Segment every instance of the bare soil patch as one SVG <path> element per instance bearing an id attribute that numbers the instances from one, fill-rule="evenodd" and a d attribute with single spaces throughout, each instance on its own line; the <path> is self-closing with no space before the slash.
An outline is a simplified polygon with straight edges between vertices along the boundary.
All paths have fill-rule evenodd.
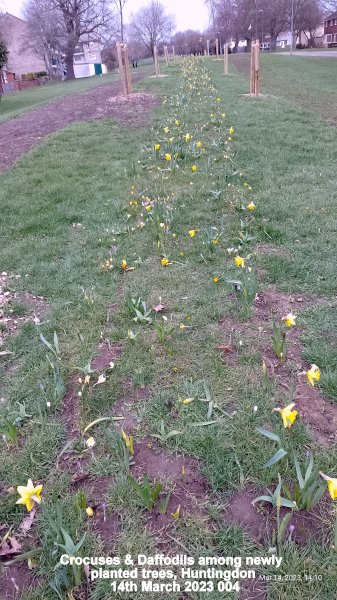
<path id="1" fill-rule="evenodd" d="M 114 82 L 109 85 L 105 84 L 87 92 L 61 99 L 42 106 L 23 115 L 0 124 L 0 171 L 4 171 L 13 165 L 19 158 L 41 142 L 46 136 L 73 124 L 87 121 L 114 118 L 122 124 L 129 127 L 140 127 L 145 125 L 148 121 L 150 111 L 161 102 L 155 95 L 143 93 L 134 93 L 127 97 L 118 96 L 119 90 L 119 82 Z M 137 79 L 143 79 L 139 75 Z"/>
<path id="2" fill-rule="evenodd" d="M 254 506 L 251 502 L 260 495 L 266 493 L 266 490 L 258 491 L 251 489 L 237 491 L 226 506 L 224 512 L 224 519 L 226 523 L 236 524 L 244 528 L 250 537 L 258 544 L 264 547 L 267 539 L 271 539 L 273 530 L 277 530 L 276 509 L 273 509 L 270 504 L 264 503 L 258 503 Z M 300 511 L 294 511 L 288 527 L 288 537 L 291 532 L 291 540 L 300 546 L 305 545 L 311 541 L 315 540 L 319 543 L 325 542 L 326 532 L 326 525 L 329 502 L 327 494 L 320 504 L 310 511 L 298 510 Z M 287 513 L 286 509 L 281 509 L 281 518 Z"/>
<path id="3" fill-rule="evenodd" d="M 18 292 L 15 288 L 15 282 L 21 278 L 21 276 L 2 272 L 0 275 L 0 352 L 6 352 L 3 348 L 6 338 L 11 335 L 14 335 L 24 323 L 31 322 L 37 325 L 40 323 L 40 319 L 47 313 L 49 307 L 43 297 L 34 295 L 27 292 Z"/>
<path id="4" fill-rule="evenodd" d="M 271 337 L 272 333 L 271 326 L 273 321 L 279 320 L 290 312 L 297 314 L 302 310 L 315 302 L 324 304 L 324 299 L 314 299 L 308 296 L 296 294 L 294 295 L 278 292 L 274 286 L 270 286 L 264 291 L 258 294 L 254 302 L 254 315 L 248 321 L 238 322 L 229 316 L 221 320 L 221 325 L 225 333 L 225 343 L 239 333 L 253 339 L 255 352 L 260 351 L 267 366 L 269 375 L 275 378 L 279 385 L 279 392 L 280 404 L 283 403 L 284 389 L 290 380 L 290 366 L 296 367 L 297 376 L 294 400 L 297 409 L 307 424 L 313 438 L 322 445 L 329 446 L 337 441 L 337 407 L 333 405 L 322 394 L 318 387 L 310 387 L 304 372 L 311 366 L 302 359 L 304 348 L 300 340 L 300 328 L 289 328 L 287 332 L 288 346 L 287 362 L 282 365 L 273 352 Z M 231 365 L 238 354 L 238 350 L 233 345 L 233 353 L 223 355 L 225 360 Z"/>

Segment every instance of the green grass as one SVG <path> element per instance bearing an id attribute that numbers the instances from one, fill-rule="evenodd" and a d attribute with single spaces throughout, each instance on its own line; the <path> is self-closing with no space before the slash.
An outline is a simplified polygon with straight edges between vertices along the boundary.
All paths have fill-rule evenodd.
<path id="1" fill-rule="evenodd" d="M 160 444 L 165 452 L 184 452 L 200 459 L 202 472 L 209 485 L 213 527 L 192 515 L 184 515 L 175 526 L 174 537 L 194 555 L 267 554 L 270 539 L 261 550 L 239 526 L 223 523 L 222 508 L 233 492 L 243 487 L 262 489 L 275 486 L 280 468 L 287 479 L 295 476 L 291 458 L 268 470 L 262 467 L 273 451 L 273 444 L 257 435 L 254 428 L 269 423 L 277 430 L 279 417 L 271 412 L 275 404 L 275 387 L 261 385 L 261 357 L 248 330 L 234 341 L 241 344 L 239 358 L 231 366 L 220 358 L 217 345 L 228 341 L 218 322 L 225 315 L 243 319 L 225 278 L 238 275 L 225 249 L 236 244 L 242 213 L 237 209 L 247 196 L 231 190 L 223 178 L 223 161 L 208 168 L 203 158 L 197 175 L 191 174 L 191 158 L 166 179 L 146 169 L 146 145 L 158 140 L 151 128 L 162 136 L 170 108 L 167 103 L 157 109 L 148 128 L 126 129 L 111 121 L 75 125 L 53 136 L 1 177 L 0 202 L 1 209 L 2 269 L 23 276 L 16 283 L 17 289 L 44 296 L 50 309 L 39 328 L 29 323 L 5 344 L 14 354 L 2 358 L 1 394 L 6 400 L 0 411 L 2 419 L 18 410 L 17 402 L 25 402 L 26 412 L 32 415 L 19 432 L 20 445 L 8 452 L 4 445 L 0 468 L 1 491 L 0 520 L 10 525 L 20 522 L 23 512 L 14 505 L 16 495 L 5 491 L 31 478 L 45 482 L 45 510 L 53 512 L 57 498 L 64 502 L 64 525 L 77 542 L 87 529 L 86 552 L 95 553 L 101 546 L 83 515 L 76 513 L 68 475 L 59 475 L 54 462 L 65 443 L 64 430 L 53 393 L 53 382 L 39 331 L 50 341 L 55 329 L 59 336 L 62 359 L 62 374 L 65 379 L 94 354 L 102 334 L 111 342 L 123 341 L 124 351 L 104 385 L 95 387 L 81 402 L 81 426 L 98 417 L 110 414 L 116 400 L 125 395 L 125 379 L 137 384 L 141 368 L 151 391 L 147 403 L 135 403 L 134 412 L 139 421 L 135 444 L 147 433 L 157 433 L 163 418 L 167 430 L 182 429 L 185 433 Z M 247 79 L 232 68 L 232 77 L 224 78 L 220 62 L 208 61 L 227 115 L 226 127 L 235 126 L 235 162 L 253 189 L 256 222 L 253 226 L 254 240 L 244 248 L 243 255 L 253 253 L 257 241 L 283 250 L 280 254 L 258 254 L 258 267 L 264 274 L 260 288 L 272 283 L 285 292 L 298 292 L 328 298 L 327 304 L 305 311 L 302 320 L 307 359 L 321 365 L 323 389 L 335 399 L 336 385 L 333 373 L 337 364 L 334 333 L 336 200 L 334 171 L 337 144 L 329 113 L 317 115 L 321 73 L 312 73 L 312 60 L 262 56 L 262 91 L 266 95 L 257 100 L 246 97 Z M 98 446 L 87 468 L 93 476 L 110 476 L 111 485 L 106 497 L 108 509 L 121 526 L 114 553 L 157 552 L 156 539 L 145 531 L 146 517 L 113 453 L 106 424 L 92 430 Z M 336 566 L 326 542 L 305 548 L 284 547 L 283 574 L 296 573 L 303 581 L 269 583 L 269 598 L 293 600 L 298 597 L 333 599 Z M 174 263 L 165 269 L 160 264 L 152 227 L 123 234 L 135 219 L 129 219 L 132 184 L 145 193 L 162 197 L 173 192 L 172 235 L 167 237 L 164 251 Z M 161 297 L 175 330 L 162 345 L 153 326 L 134 323 L 126 299 L 140 295 L 150 307 Z M 333 473 L 337 456 L 335 447 L 327 451 L 314 444 L 300 418 L 287 436 L 289 447 L 300 454 L 310 448 L 315 452 L 315 461 L 323 471 Z M 195 97 L 184 104 L 187 131 L 201 137 L 207 149 L 212 147 L 213 133 L 201 128 L 210 117 L 209 101 Z M 38 571 L 49 580 L 58 558 L 53 553 L 53 536 L 43 513 L 38 522 L 38 537 L 45 550 Z M 178 92 L 181 78 L 179 66 L 169 67 L 167 78 L 146 80 L 136 87 L 171 97 Z M 191 423 L 206 421 L 205 380 L 214 403 L 213 416 L 223 418 L 220 424 L 196 428 Z M 202 234 L 209 226 L 216 226 L 222 241 L 211 254 L 202 242 Z M 125 259 L 136 271 L 121 274 L 118 268 L 104 274 L 100 266 L 112 253 L 116 265 Z M 288 78 L 302 75 L 302 94 L 312 94 L 311 111 L 304 107 Z M 102 581 L 91 594 L 91 600 L 109 599 L 109 588 Z M 47 585 L 24 598 L 56 598 Z M 117 301 L 118 309 L 107 324 L 107 307 Z M 304 573 L 323 575 L 324 581 L 304 581 Z M 195 398 L 191 405 L 180 406 L 178 398 Z M 323 61 L 325 73 L 332 73 L 332 60 Z M 334 91 L 327 83 L 324 92 L 333 101 Z M 331 518 L 326 519 L 327 538 L 331 538 Z M 198 235 L 191 240 L 187 231 L 196 227 Z M 138 336 L 133 342 L 127 338 L 129 328 Z M 218 200 L 209 191 L 222 190 Z M 82 223 L 82 229 L 73 229 L 72 223 Z M 198 600 L 203 594 L 193 593 L 190 598 Z M 212 283 L 215 275 L 221 276 L 219 284 Z M 145 594 L 137 594 L 136 600 L 145 600 Z M 213 593 L 210 600 L 218 600 L 219 594 Z M 13 308 L 22 313 L 20 303 Z M 46 412 L 46 400 L 52 404 Z"/>

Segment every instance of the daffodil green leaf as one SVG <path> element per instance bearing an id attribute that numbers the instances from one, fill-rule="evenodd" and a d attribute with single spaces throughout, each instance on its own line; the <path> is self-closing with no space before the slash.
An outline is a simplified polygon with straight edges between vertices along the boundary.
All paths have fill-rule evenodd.
<path id="1" fill-rule="evenodd" d="M 262 495 L 252 501 L 252 503 L 253 505 L 258 502 L 268 502 L 272 504 L 274 504 L 274 500 L 273 500 L 272 496 Z"/>
<path id="2" fill-rule="evenodd" d="M 285 498 L 281 497 L 280 500 L 280 505 L 283 507 L 294 509 L 296 506 L 296 502 L 289 500 Z"/>
<path id="3" fill-rule="evenodd" d="M 302 474 L 300 466 L 296 456 L 294 454 L 294 461 L 297 477 L 300 489 L 303 490 L 305 483 Z"/>
<path id="4" fill-rule="evenodd" d="M 191 426 L 195 427 L 199 427 L 206 426 L 214 424 L 219 424 L 223 421 L 219 420 L 215 420 L 211 421 L 207 421 L 194 423 L 191 423 Z"/>
<path id="5" fill-rule="evenodd" d="M 83 431 L 83 433 L 85 433 L 95 425 L 105 421 L 117 421 L 122 420 L 125 418 L 121 416 L 114 416 L 112 417 L 102 417 L 95 420 L 88 424 Z"/>
<path id="6" fill-rule="evenodd" d="M 256 428 L 256 431 L 262 435 L 278 443 L 282 442 L 281 441 L 278 435 L 270 431 L 266 430 L 262 428 Z"/>
<path id="7" fill-rule="evenodd" d="M 272 466 L 281 460 L 287 453 L 282 447 L 281 449 L 276 452 L 272 457 L 264 466 L 265 468 L 270 467 Z"/>

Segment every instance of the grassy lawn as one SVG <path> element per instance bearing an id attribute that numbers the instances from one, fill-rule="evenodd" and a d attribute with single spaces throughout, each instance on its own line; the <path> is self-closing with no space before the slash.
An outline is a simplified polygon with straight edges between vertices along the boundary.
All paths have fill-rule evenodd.
<path id="1" fill-rule="evenodd" d="M 43 86 L 33 88 L 14 94 L 2 96 L 0 102 L 0 122 L 4 121 L 36 107 L 41 104 L 92 89 L 99 85 L 110 82 L 116 79 L 116 73 L 111 73 L 98 77 L 90 77 L 67 82 L 50 82 Z"/>
<path id="2" fill-rule="evenodd" d="M 308 534 L 294 543 L 288 529 L 275 541 L 276 522 L 261 538 L 225 516 L 234 496 L 242 495 L 241 514 L 252 509 L 251 500 L 277 486 L 279 473 L 290 490 L 296 478 L 293 451 L 303 466 L 310 452 L 314 453 L 314 468 L 336 477 L 336 443 L 323 447 L 311 433 L 300 410 L 291 429 L 283 429 L 280 415 L 272 410 L 290 403 L 298 375 L 298 360 L 307 368 L 314 362 L 322 372 L 316 393 L 332 404 L 337 401 L 336 251 L 337 199 L 334 170 L 337 156 L 334 116 L 333 60 L 262 56 L 262 98 L 247 98 L 247 56 L 237 56 L 230 77 L 223 77 L 221 61 L 190 62 L 162 69 L 166 77 L 142 81 L 136 88 L 166 97 L 147 128 L 126 129 L 109 120 L 72 126 L 53 136 L 0 178 L 2 271 L 22 277 L 8 280 L 8 290 L 17 290 L 19 300 L 8 307 L 19 317 L 26 310 L 24 292 L 43 297 L 47 308 L 37 321 L 27 321 L 15 335 L 7 337 L 3 349 L 12 353 L 0 357 L 0 422 L 5 435 L 0 464 L 0 521 L 15 532 L 26 514 L 17 504 L 16 486 L 26 484 L 28 478 L 43 485 L 43 502 L 34 520 L 32 536 L 22 538 L 23 551 L 36 550 L 32 561 L 42 589 L 23 592 L 24 600 L 63 598 L 75 587 L 74 597 L 86 588 L 83 572 L 79 586 L 74 571 L 67 569 L 67 581 L 55 572 L 66 530 L 76 544 L 86 534 L 79 555 L 185 553 L 195 556 L 265 556 L 274 547 L 283 560 L 281 569 L 259 569 L 259 574 L 294 576 L 268 582 L 268 599 L 335 598 L 336 556 L 331 550 L 335 512 L 327 492 L 314 512 L 301 509 Z M 272 356 L 272 318 L 262 318 L 252 299 L 270 289 L 305 298 L 297 317 L 298 338 L 289 330 L 289 347 L 301 342 L 303 355 L 276 366 L 263 375 L 261 367 L 265 355 Z M 137 479 L 157 462 L 183 456 L 176 480 L 158 476 L 165 494 L 172 493 L 164 532 L 155 524 L 161 517 L 149 515 L 132 485 L 129 475 Z M 89 385 L 77 382 L 103 342 L 117 358 L 91 373 Z M 269 468 L 263 466 L 275 451 L 275 443 L 257 433 L 255 427 L 272 428 L 289 454 Z M 198 463 L 202 478 L 194 504 L 181 498 L 181 514 L 177 513 L 180 484 L 187 487 Z M 125 433 L 133 436 L 134 456 L 120 436 L 120 426 L 104 421 L 83 432 L 94 419 L 128 414 Z M 86 593 L 91 600 L 111 599 L 109 582 L 101 580 Z M 56 330 L 61 353 L 56 356 L 41 342 L 40 333 L 50 343 Z M 77 405 L 75 441 L 69 444 L 70 407 Z M 256 511 L 260 530 L 271 514 L 262 502 Z M 167 593 L 147 594 L 139 589 L 131 598 L 167 598 Z M 275 293 L 274 321 L 280 324 L 279 296 Z M 205 597 L 202 591 L 189 591 L 184 597 L 195 600 Z M 74 481 L 82 472 L 91 478 L 95 489 L 89 492 L 87 479 Z M 18 439 L 10 438 L 9 426 L 15 421 Z M 234 256 L 245 258 L 245 268 L 236 267 Z M 68 386 L 66 410 L 62 409 L 64 392 L 62 382 Z M 215 589 L 207 597 L 217 600 L 225 595 Z M 104 528 L 111 532 L 108 548 L 104 544 Z M 88 435 L 94 436 L 95 447 L 87 448 Z M 94 518 L 88 517 L 84 507 L 93 506 Z M 24 108 L 24 104 L 8 109 L 8 114 Z M 166 305 L 162 312 L 151 309 L 159 304 Z M 253 201 L 256 210 L 246 208 Z"/>

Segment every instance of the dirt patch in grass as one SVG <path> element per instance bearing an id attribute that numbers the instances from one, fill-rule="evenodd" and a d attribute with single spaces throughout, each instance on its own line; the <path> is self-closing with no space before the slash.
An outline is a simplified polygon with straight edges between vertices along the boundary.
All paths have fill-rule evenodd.
<path id="1" fill-rule="evenodd" d="M 162 515 L 155 511 L 148 514 L 148 530 L 155 532 L 163 532 L 171 528 L 175 522 L 172 516 L 180 505 L 180 518 L 188 517 L 194 515 L 205 516 L 204 506 L 208 499 L 208 489 L 200 473 L 199 464 L 197 460 L 188 456 L 164 453 L 152 438 L 147 437 L 135 444 L 134 464 L 132 468 L 132 474 L 140 480 L 145 472 L 151 481 L 159 480 L 163 483 L 166 492 L 171 492 L 166 514 Z"/>
<path id="2" fill-rule="evenodd" d="M 277 531 L 276 510 L 266 503 L 252 504 L 253 500 L 262 494 L 268 493 L 267 490 L 256 491 L 256 490 L 249 489 L 236 492 L 226 506 L 224 512 L 224 519 L 226 524 L 235 524 L 244 528 L 249 536 L 258 544 L 264 547 L 267 539 L 271 540 L 273 530 Z M 290 539 L 297 545 L 304 546 L 314 540 L 321 544 L 326 539 L 326 525 L 329 502 L 324 500 L 311 511 L 294 511 L 290 522 L 288 526 L 287 536 L 291 535 Z M 286 514 L 287 510 L 281 509 L 281 518 Z"/>
<path id="3" fill-rule="evenodd" d="M 31 323 L 40 324 L 40 320 L 47 312 L 49 308 L 45 300 L 42 296 L 38 296 L 25 292 L 18 292 L 15 288 L 15 282 L 22 277 L 19 275 L 9 275 L 5 272 L 0 273 L 0 351 L 4 352 L 3 348 L 6 338 L 17 333 L 22 325 L 26 323 Z"/>
<path id="4" fill-rule="evenodd" d="M 16 600 L 22 596 L 22 591 L 24 590 L 28 591 L 29 588 L 37 588 L 41 583 L 34 573 L 34 571 L 29 569 L 27 563 L 22 563 L 18 562 L 14 564 L 4 568 L 4 574 L 0 578 L 0 588 L 1 598 L 8 600 Z"/>
<path id="5" fill-rule="evenodd" d="M 115 82 L 110 85 L 102 85 L 92 90 L 47 104 L 18 117 L 7 121 L 1 124 L 0 154 L 0 171 L 6 170 L 16 162 L 19 158 L 41 142 L 48 135 L 72 124 L 94 120 L 114 118 L 122 124 L 129 127 L 141 127 L 148 123 L 150 111 L 161 102 L 155 95 L 143 93 L 134 93 L 127 97 L 118 96 L 119 92 L 119 83 Z M 144 76 L 138 76 L 139 80 Z"/>
<path id="6" fill-rule="evenodd" d="M 274 286 L 270 286 L 264 291 L 258 294 L 254 302 L 254 315 L 248 320 L 244 322 L 238 322 L 229 316 L 222 319 L 221 326 L 225 333 L 225 344 L 239 334 L 252 339 L 255 351 L 260 351 L 266 364 L 269 376 L 274 377 L 278 385 L 276 394 L 280 407 L 283 403 L 284 387 L 290 392 L 291 368 L 296 370 L 294 401 L 300 417 L 304 419 L 315 441 L 326 447 L 337 441 L 337 407 L 333 405 L 322 394 L 318 387 L 310 387 L 304 372 L 311 366 L 302 359 L 304 348 L 300 339 L 300 329 L 296 327 L 287 329 L 288 349 L 286 364 L 281 364 L 279 360 L 274 354 L 272 346 L 272 323 L 281 319 L 290 312 L 298 315 L 300 310 L 317 303 L 324 305 L 325 300 L 297 294 L 291 295 L 277 291 Z M 230 366 L 238 356 L 238 349 L 232 346 L 233 353 L 227 354 L 223 353 L 223 358 Z"/>

